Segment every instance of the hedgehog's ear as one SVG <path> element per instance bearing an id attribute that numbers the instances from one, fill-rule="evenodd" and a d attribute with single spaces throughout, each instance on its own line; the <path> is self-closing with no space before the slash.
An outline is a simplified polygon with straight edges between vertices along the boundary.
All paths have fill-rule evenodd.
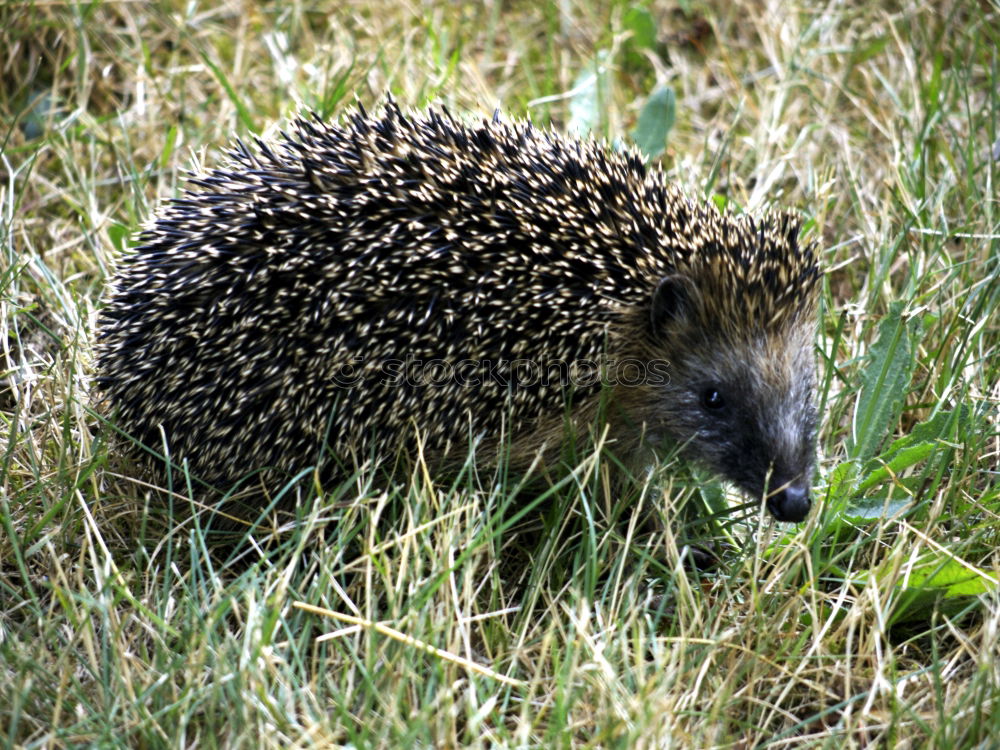
<path id="1" fill-rule="evenodd" d="M 686 277 L 679 275 L 673 275 L 662 277 L 652 295 L 650 310 L 650 327 L 653 334 L 657 336 L 668 323 L 679 323 L 689 316 L 691 304 L 691 290 L 690 283 Z"/>

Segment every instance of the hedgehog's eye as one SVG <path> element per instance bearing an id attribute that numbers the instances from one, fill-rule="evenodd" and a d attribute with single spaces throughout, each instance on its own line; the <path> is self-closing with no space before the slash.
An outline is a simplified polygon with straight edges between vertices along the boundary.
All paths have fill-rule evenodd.
<path id="1" fill-rule="evenodd" d="M 715 387 L 710 386 L 704 390 L 701 395 L 701 404 L 703 408 L 709 411 L 718 411 L 725 406 L 725 400 L 719 390 Z"/>

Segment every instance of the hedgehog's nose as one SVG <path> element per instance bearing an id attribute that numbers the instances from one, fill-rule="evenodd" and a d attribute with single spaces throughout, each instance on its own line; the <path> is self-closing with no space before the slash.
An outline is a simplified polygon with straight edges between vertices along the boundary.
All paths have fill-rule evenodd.
<path id="1" fill-rule="evenodd" d="M 777 521 L 800 522 L 808 515 L 811 505 L 808 487 L 800 484 L 790 484 L 769 497 L 767 501 L 768 508 Z"/>

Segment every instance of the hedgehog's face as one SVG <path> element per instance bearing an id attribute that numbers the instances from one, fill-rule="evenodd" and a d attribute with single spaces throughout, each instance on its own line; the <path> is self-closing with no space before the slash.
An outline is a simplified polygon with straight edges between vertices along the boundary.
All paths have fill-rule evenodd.
<path id="1" fill-rule="evenodd" d="M 772 332 L 757 332 L 744 336 L 728 326 L 709 327 L 691 306 L 697 303 L 687 282 L 675 279 L 662 282 L 654 299 L 652 322 L 661 354 L 668 363 L 668 379 L 651 393 L 651 423 L 684 446 L 685 454 L 733 482 L 751 497 L 766 498 L 767 507 L 778 521 L 803 521 L 810 508 L 809 486 L 813 467 L 816 416 L 813 401 L 814 366 L 812 354 L 812 325 L 805 319 Z"/>

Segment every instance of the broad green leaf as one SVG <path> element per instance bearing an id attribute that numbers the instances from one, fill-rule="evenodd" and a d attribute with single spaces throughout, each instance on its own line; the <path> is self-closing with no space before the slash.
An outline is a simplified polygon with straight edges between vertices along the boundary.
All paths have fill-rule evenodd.
<path id="1" fill-rule="evenodd" d="M 862 375 L 862 383 L 854 414 L 852 435 L 848 442 L 848 455 L 864 464 L 873 456 L 885 438 L 887 430 L 898 420 L 914 366 L 912 332 L 915 322 L 902 320 L 903 303 L 895 302 L 879 325 L 879 335 L 867 358 L 867 364 Z"/>
<path id="2" fill-rule="evenodd" d="M 649 161 L 655 158 L 665 151 L 667 137 L 675 122 L 676 108 L 675 94 L 671 88 L 666 86 L 656 88 L 648 98 L 640 113 L 637 124 L 633 132 L 633 140 Z"/>
<path id="3" fill-rule="evenodd" d="M 725 496 L 723 488 L 720 483 L 713 481 L 706 481 L 699 484 L 699 492 L 706 506 L 715 514 L 722 516 L 731 511 Z"/>
<path id="4" fill-rule="evenodd" d="M 924 559 L 910 571 L 904 581 L 907 588 L 935 587 L 944 591 L 946 596 L 973 596 L 997 589 L 998 583 L 991 575 L 966 563 L 961 562 L 951 557 L 935 554 Z"/>
<path id="5" fill-rule="evenodd" d="M 874 497 L 866 498 L 860 503 L 852 504 L 841 512 L 841 518 L 848 523 L 856 525 L 864 524 L 877 519 L 890 519 L 901 515 L 912 505 L 912 499 L 908 496 L 900 494 L 900 496 L 891 498 L 885 497 Z"/>
<path id="6" fill-rule="evenodd" d="M 630 44 L 636 49 L 649 49 L 654 47 L 656 42 L 656 24 L 649 10 L 639 7 L 632 7 L 626 13 L 623 20 L 623 25 L 625 29 L 631 32 Z"/>
<path id="7" fill-rule="evenodd" d="M 113 246 L 117 251 L 121 252 L 125 250 L 130 232 L 128 228 L 124 225 L 116 222 L 111 224 L 108 228 L 108 234 Z"/>
<path id="8" fill-rule="evenodd" d="M 858 474 L 858 466 L 856 461 L 847 461 L 839 464 L 831 471 L 828 478 L 829 486 L 829 497 L 834 500 L 846 500 L 853 494 Z"/>
<path id="9" fill-rule="evenodd" d="M 892 458 L 884 462 L 873 471 L 863 478 L 856 488 L 858 492 L 863 492 L 888 480 L 893 476 L 897 475 L 906 469 L 928 458 L 936 448 L 936 444 L 932 442 L 920 442 L 914 445 L 903 447 L 896 451 Z"/>
<path id="10" fill-rule="evenodd" d="M 889 460 L 898 452 L 920 442 L 933 442 L 953 439 L 967 430 L 969 420 L 972 416 L 972 408 L 967 404 L 961 404 L 957 409 L 940 411 L 935 414 L 929 419 L 914 425 L 908 434 L 897 439 L 885 450 L 883 455 Z"/>
<path id="11" fill-rule="evenodd" d="M 936 607 L 948 612 L 953 612 L 967 605 L 969 598 L 998 590 L 998 582 L 995 577 L 986 572 L 946 555 L 935 552 L 924 556 L 913 566 L 908 568 L 896 586 L 898 592 L 890 618 L 891 623 L 922 621 L 928 619 Z"/>
<path id="12" fill-rule="evenodd" d="M 647 9 L 639 7 L 632 7 L 627 12 L 623 20 L 623 27 L 631 33 L 624 46 L 625 60 L 626 65 L 634 69 L 641 69 L 649 65 L 642 51 L 655 48 L 656 42 L 656 25 L 651 13 Z"/>
<path id="13" fill-rule="evenodd" d="M 594 61 L 584 67 L 574 82 L 569 105 L 570 117 L 567 126 L 567 131 L 581 138 L 599 132 L 609 83 L 606 61 L 608 54 L 607 50 L 599 50 Z"/>

